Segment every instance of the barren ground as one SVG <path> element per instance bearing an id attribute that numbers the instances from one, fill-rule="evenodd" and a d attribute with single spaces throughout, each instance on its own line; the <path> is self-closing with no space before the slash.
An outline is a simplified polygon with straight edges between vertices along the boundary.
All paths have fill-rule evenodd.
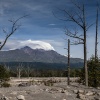
<path id="1" fill-rule="evenodd" d="M 78 100 L 82 99 L 77 98 L 78 93 L 77 92 L 81 90 L 82 91 L 84 91 L 84 93 L 82 93 L 86 98 L 84 99 L 84 96 L 83 99 L 84 100 L 96 100 L 100 100 L 100 88 L 94 88 L 90 87 L 88 88 L 75 82 L 75 80 L 78 78 L 71 78 L 71 84 L 69 87 L 67 84 L 67 78 L 61 78 L 56 77 L 52 78 L 28 78 L 30 79 L 26 78 L 16 79 L 17 78 L 12 78 L 9 83 L 11 84 L 11 87 L 7 88 L 0 88 L 0 98 L 4 97 L 4 96 L 8 98 L 10 100 L 17 100 L 16 96 L 17 97 L 19 95 L 23 95 L 25 98 L 25 100 Z M 48 80 L 57 81 L 52 85 L 54 86 L 48 86 L 44 85 L 44 82 L 47 82 Z M 23 83 L 28 83 L 27 86 L 21 86 L 19 87 L 18 85 Z"/>

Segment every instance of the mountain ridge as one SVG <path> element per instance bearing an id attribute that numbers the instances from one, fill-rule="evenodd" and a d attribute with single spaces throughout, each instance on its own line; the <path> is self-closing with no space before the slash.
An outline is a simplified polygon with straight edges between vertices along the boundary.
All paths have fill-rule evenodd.
<path id="1" fill-rule="evenodd" d="M 6 51 L 0 51 L 0 62 L 20 62 L 18 61 L 23 62 L 36 62 L 51 63 L 67 63 L 67 57 L 64 56 L 60 54 L 53 50 L 36 49 L 32 49 L 31 47 L 27 46 L 25 46 L 25 47 L 18 49 Z M 83 62 L 83 59 L 77 58 L 71 58 L 71 63 L 76 63 Z"/>

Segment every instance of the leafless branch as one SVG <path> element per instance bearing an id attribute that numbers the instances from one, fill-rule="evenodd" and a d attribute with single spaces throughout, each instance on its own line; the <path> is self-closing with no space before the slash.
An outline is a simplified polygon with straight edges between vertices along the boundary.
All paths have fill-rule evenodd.
<path id="1" fill-rule="evenodd" d="M 92 24 L 88 26 L 86 30 L 87 30 L 96 23 L 92 23 Z"/>
<path id="2" fill-rule="evenodd" d="M 72 0 L 71 1 L 71 2 L 75 7 L 76 5 L 76 9 L 77 8 L 83 12 L 83 10 L 82 6 L 79 6 L 81 5 L 77 3 Z"/>
<path id="3" fill-rule="evenodd" d="M 57 16 L 56 15 L 54 12 L 52 12 L 55 18 L 56 18 L 62 21 L 73 21 L 71 19 L 67 19 L 61 18 Z M 60 8 L 59 10 L 61 10 Z M 65 16 L 65 18 L 66 18 L 66 17 Z"/>
<path id="4" fill-rule="evenodd" d="M 9 37 L 13 34 L 14 34 L 14 32 L 18 29 L 20 29 L 18 28 L 22 25 L 18 24 L 19 20 L 20 20 L 28 16 L 29 15 L 24 15 L 24 16 L 17 18 L 19 19 L 13 20 L 9 20 L 12 24 L 11 32 L 7 34 L 8 33 L 7 32 L 7 31 L 3 29 L 3 32 L 6 33 L 7 35 L 6 36 L 4 41 L 0 47 L 0 50 L 3 48 L 7 41 Z"/>
<path id="5" fill-rule="evenodd" d="M 72 42 L 71 41 L 70 45 L 75 45 L 84 44 L 84 42 L 80 40 Z"/>
<path id="6" fill-rule="evenodd" d="M 75 12 L 78 18 L 77 20 L 79 20 L 83 25 L 84 22 L 81 14 L 77 12 Z"/>
<path id="7" fill-rule="evenodd" d="M 69 21 L 71 21 L 75 23 L 81 27 L 82 28 L 84 28 L 82 24 L 73 16 L 75 15 L 69 14 L 71 13 L 66 10 L 61 10 L 64 12 L 68 15 L 69 19 Z"/>
<path id="8" fill-rule="evenodd" d="M 79 35 L 78 37 L 77 32 L 76 30 L 75 33 L 73 33 L 67 29 L 67 31 L 65 33 L 67 36 L 78 39 L 83 41 L 85 39 L 80 37 L 83 35 Z"/>

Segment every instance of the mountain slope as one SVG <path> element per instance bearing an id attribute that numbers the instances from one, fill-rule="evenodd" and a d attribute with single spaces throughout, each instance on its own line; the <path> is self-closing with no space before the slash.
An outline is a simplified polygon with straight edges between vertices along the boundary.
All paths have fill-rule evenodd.
<path id="1" fill-rule="evenodd" d="M 56 52 L 57 51 L 52 50 L 46 51 L 42 49 L 33 49 L 27 46 L 25 47 L 24 47 L 20 49 L 13 50 L 7 51 L 0 51 L 0 62 L 36 62 L 51 63 L 67 63 L 67 57 L 61 55 Z M 71 63 L 76 63 L 83 62 L 83 60 L 79 58 L 71 58 Z"/>

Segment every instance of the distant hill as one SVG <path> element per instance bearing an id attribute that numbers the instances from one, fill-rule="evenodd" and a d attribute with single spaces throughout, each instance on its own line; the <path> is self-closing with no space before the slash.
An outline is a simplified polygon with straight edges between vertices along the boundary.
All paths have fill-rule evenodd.
<path id="1" fill-rule="evenodd" d="M 22 62 L 35 63 L 36 66 L 38 66 L 42 64 L 43 66 L 46 65 L 44 66 L 50 65 L 48 66 L 55 64 L 59 66 L 60 65 L 65 66 L 63 65 L 67 66 L 67 59 L 68 61 L 67 57 L 64 56 L 60 54 L 53 50 L 50 50 L 46 51 L 48 50 L 38 49 L 33 49 L 27 46 L 24 47 L 20 49 L 5 51 L 0 51 L 0 60 L 1 64 L 3 62 L 9 63 L 14 62 L 14 63 L 17 62 L 15 63 Z M 83 59 L 77 58 L 71 58 L 70 61 L 71 61 L 71 65 L 72 65 L 76 66 L 75 65 L 79 67 L 79 66 L 83 66 Z"/>
<path id="2" fill-rule="evenodd" d="M 54 63 L 66 63 L 67 61 L 67 57 L 64 56 L 57 53 L 56 51 L 52 50 L 48 50 L 48 51 L 41 49 L 33 49 L 27 46 L 26 46 L 23 48 L 14 50 L 4 51 L 0 51 L 0 62 L 39 62 Z M 71 63 L 74 63 L 83 62 L 83 59 L 77 58 L 71 58 Z"/>

